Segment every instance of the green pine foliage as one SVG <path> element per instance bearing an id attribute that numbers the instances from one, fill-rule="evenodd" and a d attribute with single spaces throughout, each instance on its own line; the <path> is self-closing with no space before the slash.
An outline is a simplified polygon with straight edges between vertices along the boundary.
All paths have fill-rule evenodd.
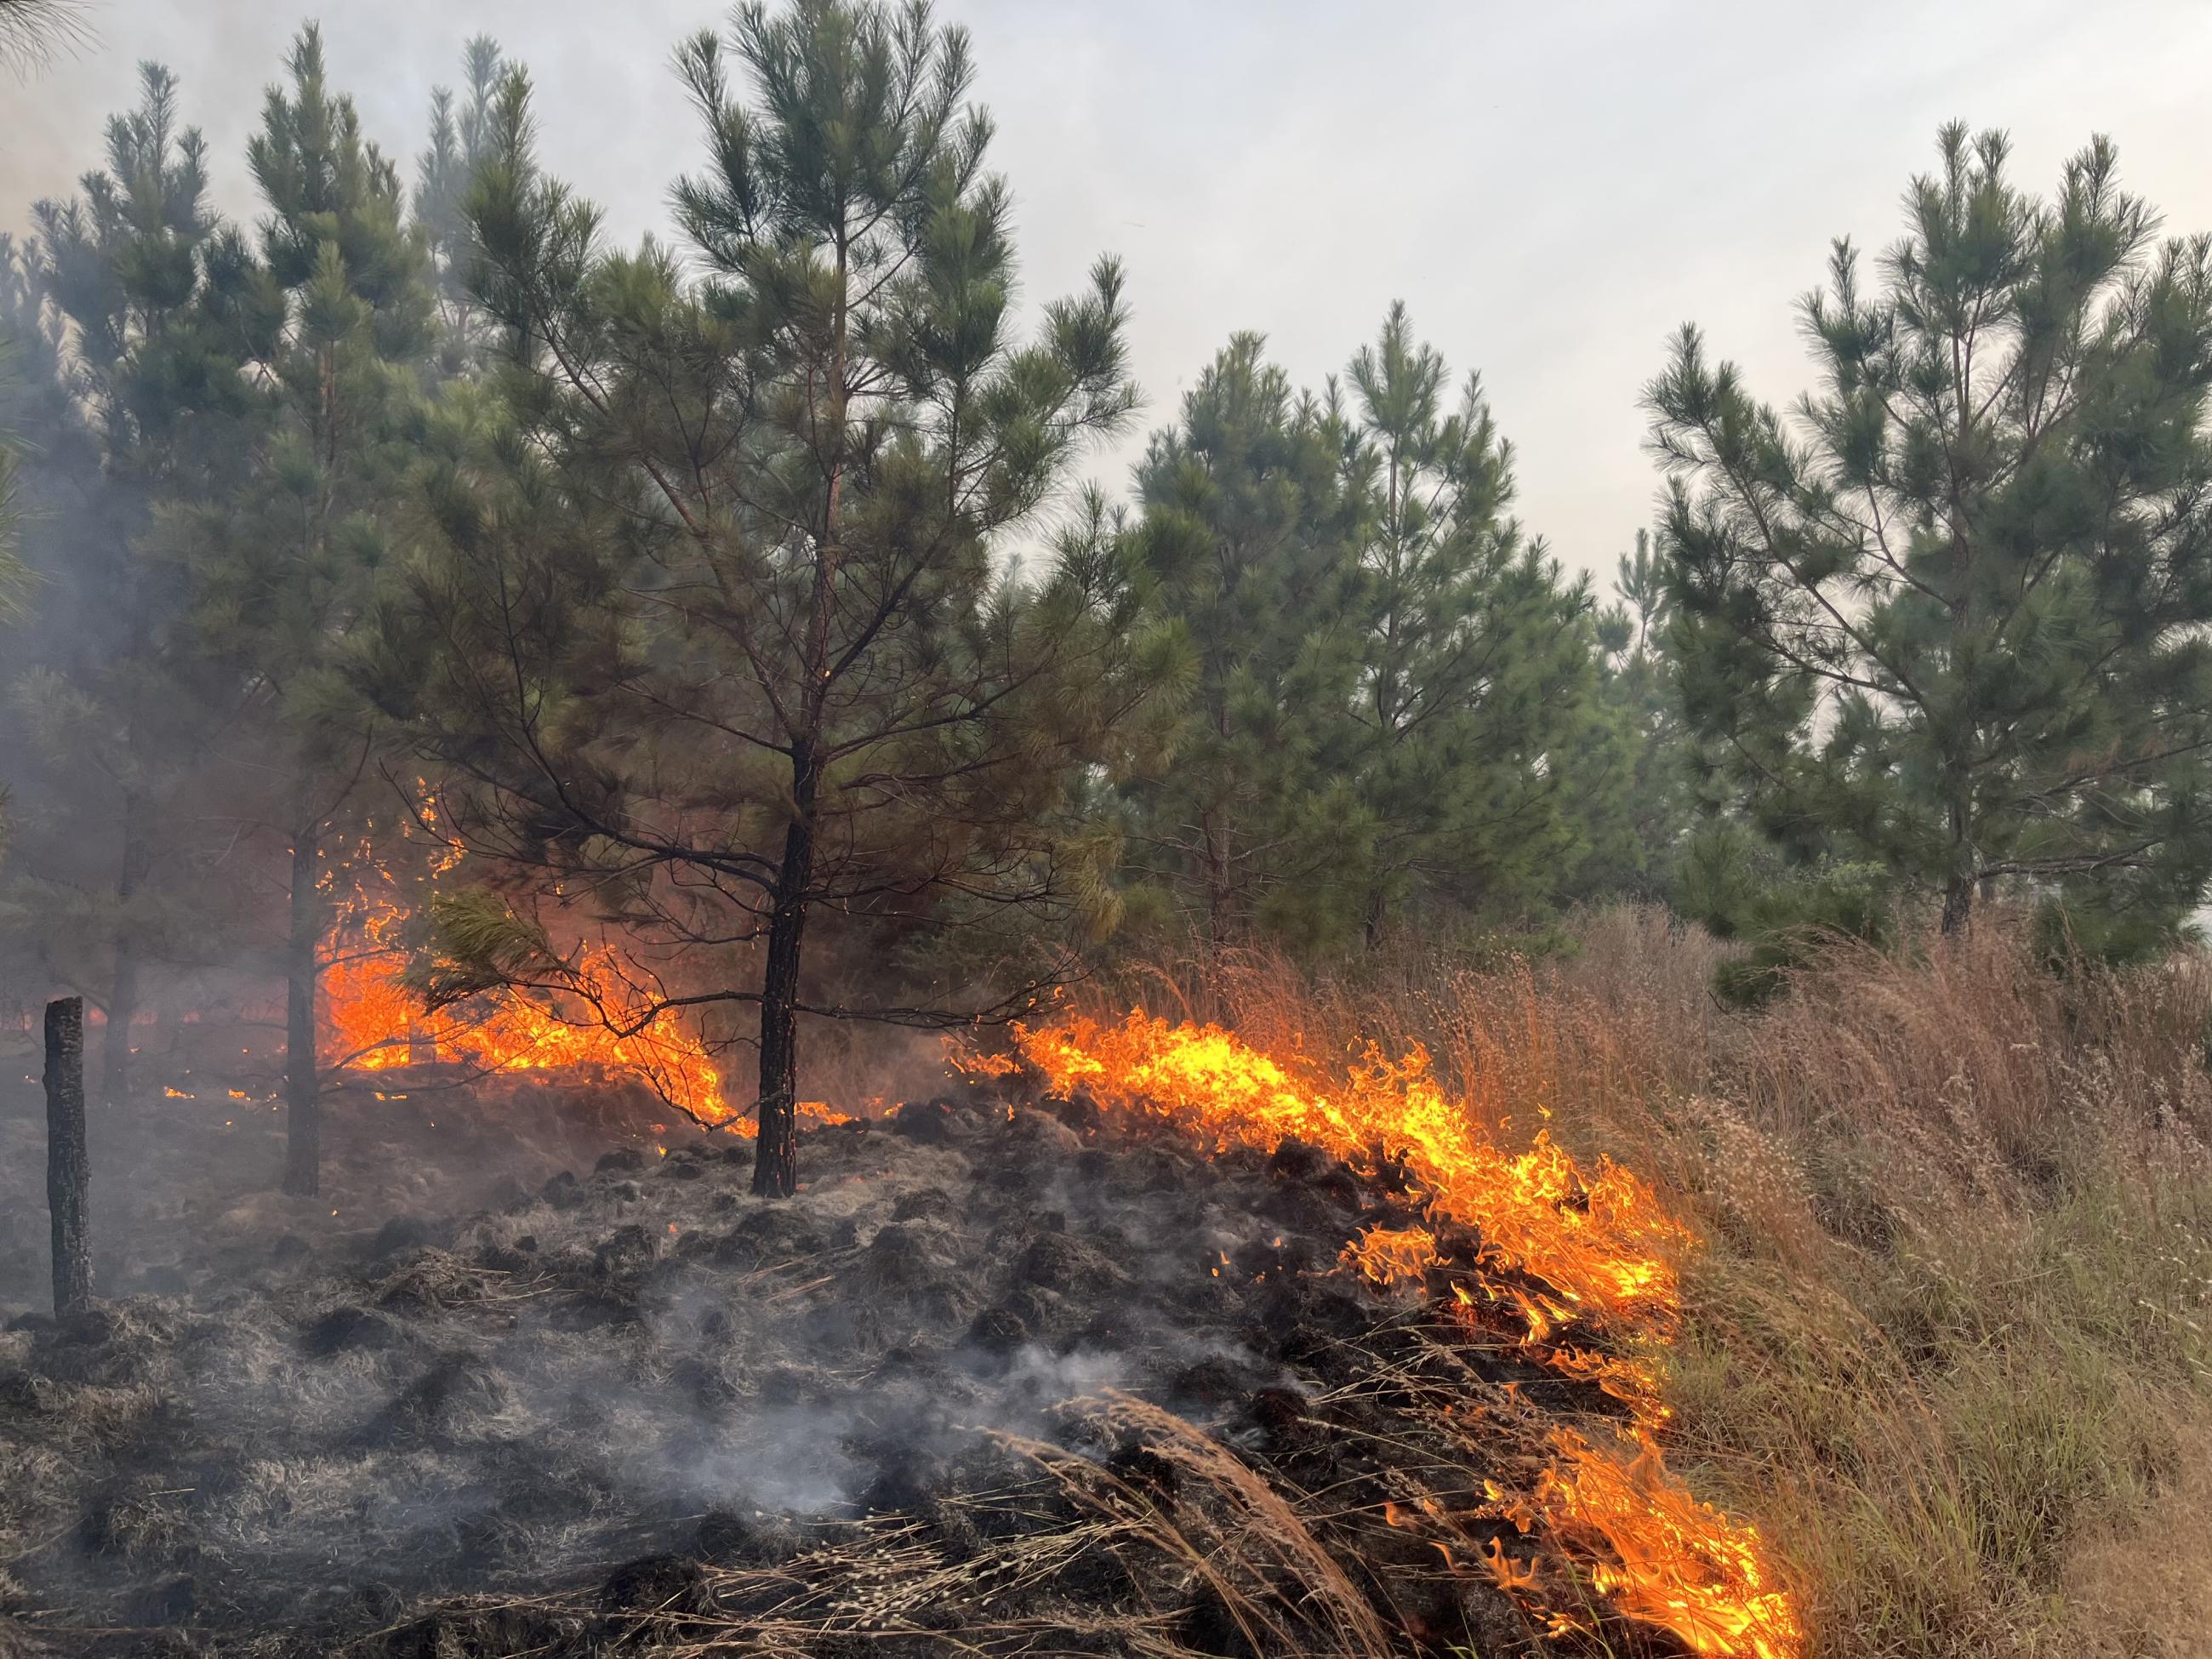
<path id="1" fill-rule="evenodd" d="M 27 611 L 33 579 L 21 556 L 21 525 L 26 510 L 21 457 L 15 440 L 0 429 L 0 624 L 20 622 Z M 0 401 L 7 401 L 7 383 L 0 380 Z M 0 360 L 0 376 L 8 373 L 4 360 Z"/>
<path id="2" fill-rule="evenodd" d="M 1613 601 L 1595 617 L 1603 734 L 1589 749 L 1600 784 L 1581 814 L 1589 851 L 1575 880 L 1578 897 L 1629 896 L 1644 902 L 1678 902 L 1681 863 L 1701 810 L 1689 766 L 1669 635 L 1669 608 L 1664 566 L 1649 532 L 1638 530 L 1631 552 L 1618 557 Z"/>
<path id="3" fill-rule="evenodd" d="M 1179 425 L 1156 436 L 1137 475 L 1143 515 L 1129 534 L 1163 615 L 1186 643 L 1193 672 L 1174 764 L 1126 791 L 1133 903 L 1212 949 L 1263 938 L 1313 951 L 1376 941 L 1394 918 L 1413 908 L 1514 921 L 1542 911 L 1592 849 L 1586 818 L 1625 775 L 1619 740 L 1601 707 L 1590 596 L 1505 514 L 1512 495 L 1511 455 L 1473 377 L 1448 410 L 1445 367 L 1397 306 L 1347 374 L 1320 395 L 1297 395 L 1253 334 L 1233 339 L 1185 399 Z"/>
<path id="4" fill-rule="evenodd" d="M 233 751 L 251 750 L 252 763 L 233 768 L 240 816 L 255 823 L 285 902 L 269 954 L 287 985 L 287 1191 L 319 1190 L 318 978 L 331 950 L 336 899 L 352 884 L 345 864 L 376 773 L 374 724 L 343 672 L 350 639 L 368 617 L 411 484 L 438 337 L 427 234 L 407 221 L 397 167 L 364 135 L 352 100 L 331 88 L 319 30 L 309 25 L 295 41 L 284 83 L 270 88 L 246 159 L 264 205 L 253 278 L 257 314 L 267 319 L 253 363 L 257 398 L 249 481 L 221 498 L 170 507 L 162 536 L 186 576 L 195 650 L 222 670 L 239 703 Z"/>
<path id="5" fill-rule="evenodd" d="M 20 433 L 39 509 L 22 532 L 25 560 L 37 577 L 38 616 L 11 641 L 7 658 L 19 823 L 7 899 L 11 927 L 43 978 L 82 990 L 106 1018 L 99 1088 L 110 1101 L 132 1092 L 130 1032 L 152 963 L 205 961 L 224 951 L 223 904 L 205 873 L 209 846 L 223 833 L 204 797 L 204 762 L 228 707 L 223 689 L 190 645 L 188 582 L 149 532 L 170 506 L 219 498 L 236 485 L 247 448 L 241 434 L 256 401 L 245 373 L 266 333 L 249 252 L 208 209 L 206 149 L 198 131 L 180 126 L 174 78 L 148 65 L 138 106 L 108 124 L 106 167 L 87 173 L 78 198 L 35 206 L 36 234 L 10 266 L 7 325 L 25 386 Z"/>
<path id="6" fill-rule="evenodd" d="M 477 35 L 466 43 L 463 65 L 468 91 L 462 100 L 444 86 L 433 90 L 429 142 L 419 156 L 412 214 L 427 239 L 437 299 L 441 371 L 451 375 L 477 366 L 491 345 L 489 320 L 474 300 L 471 284 L 477 274 L 469 201 L 480 170 L 493 158 L 500 100 L 514 70 L 491 37 Z"/>
<path id="7" fill-rule="evenodd" d="M 2154 214 L 2119 186 L 2113 149 L 2099 139 L 2066 165 L 2056 197 L 2038 201 L 2011 183 L 2004 139 L 1944 130 L 1939 171 L 1913 181 L 1905 234 L 1868 283 L 1853 246 L 1837 243 L 1827 286 L 1803 301 L 1801 315 L 1824 379 L 1784 419 L 1686 327 L 1669 367 L 1649 388 L 1655 447 L 1674 480 L 1663 537 L 1686 712 L 1710 778 L 1797 861 L 1873 862 L 1900 883 L 1942 896 L 1946 929 L 1962 928 L 1983 896 L 2014 888 L 2046 901 L 2079 944 L 2122 955 L 2169 939 L 2211 877 L 2212 540 L 2204 400 L 2212 379 L 2212 240 L 2156 241 Z"/>
<path id="8" fill-rule="evenodd" d="M 1363 656 L 1358 622 L 1361 583 L 1355 556 L 1362 503 L 1345 477 L 1350 426 L 1341 408 L 1294 394 L 1284 372 L 1266 362 L 1260 336 L 1233 338 L 1184 399 L 1180 425 L 1155 435 L 1136 476 L 1143 515 L 1126 538 L 1176 644 L 1183 703 L 1173 737 L 1174 763 L 1129 784 L 1127 838 L 1136 915 L 1218 947 L 1243 939 L 1256 927 L 1291 941 L 1326 939 L 1352 924 L 1339 872 L 1365 859 L 1369 840 L 1350 776 L 1358 736 L 1351 710 Z"/>
<path id="9" fill-rule="evenodd" d="M 1598 678 L 1588 583 L 1566 580 L 1558 562 L 1507 514 L 1514 493 L 1511 449 L 1498 435 L 1478 377 L 1470 375 L 1449 413 L 1443 360 L 1414 340 L 1403 306 L 1392 307 L 1376 345 L 1360 349 L 1348 370 L 1358 410 L 1352 465 L 1370 507 L 1359 561 L 1367 589 L 1362 683 L 1353 711 L 1361 732 L 1358 787 L 1374 848 L 1363 878 L 1362 927 L 1371 944 L 1394 913 L 1442 902 L 1470 914 L 1512 919 L 1542 908 L 1588 849 L 1578 819 L 1613 770 L 1595 703 Z"/>
<path id="10" fill-rule="evenodd" d="M 84 38 L 87 25 L 81 0 L 0 0 L 0 68 L 19 77 L 29 70 L 45 67 L 54 56 Z"/>

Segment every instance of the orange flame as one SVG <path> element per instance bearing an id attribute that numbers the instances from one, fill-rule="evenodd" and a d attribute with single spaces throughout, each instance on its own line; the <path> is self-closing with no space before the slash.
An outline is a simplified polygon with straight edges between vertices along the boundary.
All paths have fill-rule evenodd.
<path id="1" fill-rule="evenodd" d="M 1802 1640 L 1790 1596 L 1772 1583 L 1754 1532 L 1696 1499 L 1670 1474 L 1650 1432 L 1639 1425 L 1603 1448 L 1566 1428 L 1553 1429 L 1550 1445 L 1557 1460 L 1540 1474 L 1533 1498 L 1498 1504 L 1496 1510 L 1525 1534 L 1542 1524 L 1555 1540 L 1595 1560 L 1590 1581 L 1625 1616 L 1671 1630 L 1692 1653 L 1759 1659 L 1797 1659 Z M 1501 1587 L 1540 1604 L 1542 1591 L 1534 1575 L 1493 1563 Z M 1554 1608 L 1547 1616 L 1554 1634 L 1587 1628 L 1576 1613 Z M 1696 1584 L 1727 1584 L 1734 1593 L 1725 1596 L 1687 1593 Z"/>
<path id="2" fill-rule="evenodd" d="M 1697 1500 L 1664 1467 L 1655 1436 L 1666 1417 L 1651 1355 L 1676 1332 L 1681 1310 L 1677 1258 L 1696 1241 L 1635 1174 L 1605 1158 L 1587 1170 L 1542 1132 L 1519 1154 L 1500 1148 L 1437 1080 L 1421 1049 L 1394 1060 L 1370 1046 L 1340 1082 L 1317 1082 L 1215 1026 L 1170 1023 L 1134 1011 L 1119 1025 L 1073 1017 L 1041 1029 L 1013 1028 L 1021 1054 L 1061 1094 L 1077 1089 L 1127 1110 L 1162 1115 L 1217 1144 L 1270 1148 L 1293 1136 L 1346 1160 L 1397 1159 L 1431 1216 L 1476 1231 L 1483 1270 L 1511 1277 L 1476 1281 L 1480 1298 L 1456 1282 L 1449 1307 L 1470 1322 L 1491 1306 L 1517 1314 L 1526 1354 L 1620 1399 L 1632 1413 L 1628 1431 L 1609 1446 L 1557 1428 L 1534 1491 L 1516 1496 L 1492 1487 L 1490 1513 L 1591 1565 L 1589 1582 L 1623 1617 L 1670 1632 L 1692 1653 L 1747 1659 L 1798 1659 L 1805 1639 L 1790 1596 L 1776 1585 L 1756 1530 Z M 1417 1282 L 1440 1260 L 1434 1232 L 1371 1228 L 1344 1252 L 1346 1264 L 1384 1288 Z M 1554 1595 L 1538 1566 L 1509 1559 L 1492 1542 L 1487 1564 L 1493 1578 L 1558 1633 L 1589 1628 L 1572 1586 Z M 1602 1337 L 1604 1352 L 1559 1341 L 1570 1327 Z M 969 1069 L 1002 1076 L 1003 1060 Z"/>
<path id="3" fill-rule="evenodd" d="M 1270 1148 L 1291 1135 L 1345 1158 L 1361 1158 L 1379 1145 L 1403 1158 L 1438 1213 L 1481 1229 L 1486 1251 L 1502 1267 L 1539 1273 L 1577 1310 L 1637 1321 L 1670 1322 L 1679 1314 L 1679 1285 L 1672 1258 L 1692 1237 L 1633 1174 L 1605 1158 L 1588 1176 L 1541 1131 L 1528 1152 L 1511 1155 L 1493 1144 L 1433 1078 L 1428 1055 L 1419 1048 L 1395 1061 L 1371 1047 L 1337 1091 L 1327 1095 L 1304 1087 L 1276 1061 L 1215 1026 L 1178 1025 L 1135 1012 L 1116 1027 L 1079 1018 L 1042 1030 L 1015 1029 L 1023 1052 L 1059 1091 L 1077 1088 L 1188 1121 L 1222 1142 Z"/>
<path id="4" fill-rule="evenodd" d="M 1435 1237 L 1425 1229 L 1416 1227 L 1396 1231 L 1376 1226 L 1367 1230 L 1357 1242 L 1346 1247 L 1341 1258 L 1378 1287 L 1389 1288 L 1409 1283 L 1419 1284 L 1428 1268 L 1438 1260 Z"/>
<path id="5" fill-rule="evenodd" d="M 393 1069 L 442 1055 L 485 1071 L 510 1072 L 583 1067 L 639 1077 L 701 1123 L 720 1126 L 735 1115 L 724 1100 L 721 1074 L 700 1041 L 666 1013 L 632 1035 L 618 1036 L 589 1012 L 566 1018 L 562 1010 L 521 991 L 485 994 L 453 1009 L 428 1012 L 403 981 L 404 959 L 398 948 L 398 906 L 377 903 L 360 927 L 362 950 L 331 963 L 323 973 L 323 1018 L 328 1050 L 334 1060 L 369 1072 Z M 609 951 L 586 946 L 578 963 L 579 975 L 597 990 L 623 983 Z"/>

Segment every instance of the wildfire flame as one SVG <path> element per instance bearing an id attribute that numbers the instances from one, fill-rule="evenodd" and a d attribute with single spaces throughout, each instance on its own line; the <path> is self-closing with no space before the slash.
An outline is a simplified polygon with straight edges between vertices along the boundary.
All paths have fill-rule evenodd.
<path id="1" fill-rule="evenodd" d="M 1435 1237 L 1427 1230 L 1417 1227 L 1401 1230 L 1370 1228 L 1343 1253 L 1346 1260 L 1373 1284 L 1386 1288 L 1406 1283 L 1419 1283 L 1429 1267 L 1439 1261 Z"/>
<path id="2" fill-rule="evenodd" d="M 404 963 L 397 939 L 406 912 L 388 902 L 371 907 L 359 926 L 360 947 L 333 960 L 323 975 L 323 1018 L 326 1049 L 335 1060 L 369 1072 L 388 1071 L 442 1056 L 489 1073 L 586 1067 L 641 1078 L 667 1100 L 703 1124 L 717 1127 L 736 1115 L 724 1100 L 722 1076 L 702 1042 L 668 1014 L 627 1036 L 619 1035 L 588 1010 L 566 1010 L 519 991 L 483 994 L 452 1009 L 428 1012 L 403 980 Z M 623 983 L 608 951 L 586 946 L 577 963 L 578 977 L 596 989 Z"/>
<path id="3" fill-rule="evenodd" d="M 1623 1401 L 1631 1421 L 1610 1445 L 1553 1427 L 1533 1488 L 1516 1492 L 1493 1486 L 1484 1518 L 1545 1537 L 1564 1557 L 1589 1564 L 1588 1581 L 1623 1617 L 1669 1632 L 1692 1653 L 1751 1659 L 1798 1659 L 1805 1639 L 1791 1597 L 1777 1585 L 1756 1530 L 1697 1500 L 1665 1467 L 1655 1436 L 1666 1417 L 1650 1354 L 1674 1336 L 1681 1310 L 1677 1260 L 1695 1239 L 1634 1173 L 1606 1158 L 1587 1170 L 1542 1132 L 1520 1153 L 1498 1146 L 1437 1079 L 1423 1050 L 1395 1060 L 1370 1046 L 1340 1081 L 1316 1082 L 1216 1026 L 1170 1022 L 1134 1011 L 1118 1025 L 1074 1016 L 1039 1029 L 1013 1028 L 1021 1054 L 1060 1094 L 1079 1089 L 1121 1109 L 1164 1116 L 1217 1145 L 1270 1148 L 1293 1136 L 1348 1161 L 1396 1161 L 1431 1218 L 1474 1231 L 1481 1273 L 1455 1277 L 1449 1306 L 1471 1326 L 1492 1318 L 1515 1322 L 1522 1353 Z M 1419 1227 L 1370 1229 L 1346 1249 L 1346 1264 L 1382 1287 L 1419 1284 L 1442 1260 L 1436 1232 Z M 1492 1539 L 1486 1567 L 1498 1583 L 1559 1634 L 1590 1629 L 1581 1596 L 1538 1565 L 1509 1559 Z M 1012 1062 L 985 1060 L 973 1070 L 1004 1073 Z M 1601 1346 L 1565 1340 L 1580 1332 Z"/>
<path id="4" fill-rule="evenodd" d="M 1553 1462 L 1541 1472 L 1532 1496 L 1500 1502 L 1498 1512 L 1525 1534 L 1540 1529 L 1594 1562 L 1590 1581 L 1625 1616 L 1671 1630 L 1692 1653 L 1760 1659 L 1797 1659 L 1803 1644 L 1790 1598 L 1772 1583 L 1754 1532 L 1698 1500 L 1669 1473 L 1647 1427 L 1637 1424 L 1608 1449 L 1563 1427 L 1551 1431 Z M 1502 1589 L 1540 1608 L 1545 1599 L 1541 1580 L 1500 1555 L 1491 1565 Z M 1555 1635 L 1586 1627 L 1576 1614 L 1553 1607 L 1547 1616 Z"/>

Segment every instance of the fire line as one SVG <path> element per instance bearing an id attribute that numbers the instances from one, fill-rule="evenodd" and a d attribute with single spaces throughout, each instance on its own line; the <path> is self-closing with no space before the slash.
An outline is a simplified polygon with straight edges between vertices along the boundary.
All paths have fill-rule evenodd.
<path id="1" fill-rule="evenodd" d="M 1014 1031 L 1021 1055 L 1060 1094 L 1080 1089 L 1107 1105 L 1162 1116 L 1217 1145 L 1270 1149 L 1292 1136 L 1356 1164 L 1377 1156 L 1399 1160 L 1431 1217 L 1480 1231 L 1481 1265 L 1549 1289 L 1453 1273 L 1452 1302 L 1470 1320 L 1493 1307 L 1513 1310 L 1525 1356 L 1599 1387 L 1629 1407 L 1626 1425 L 1596 1439 L 1559 1426 L 1545 1433 L 1541 1472 L 1525 1491 L 1492 1483 L 1483 1518 L 1546 1541 L 1577 1563 L 1621 1618 L 1668 1631 L 1692 1653 L 1744 1659 L 1798 1659 L 1805 1638 L 1792 1598 L 1779 1585 L 1756 1529 L 1697 1499 L 1664 1463 L 1656 1437 L 1667 1417 L 1654 1361 L 1680 1325 L 1679 1257 L 1696 1240 L 1634 1173 L 1606 1158 L 1587 1170 L 1542 1132 L 1519 1154 L 1500 1148 L 1438 1082 L 1423 1050 L 1394 1060 L 1370 1047 L 1340 1082 L 1320 1088 L 1218 1026 L 1170 1023 L 1135 1011 L 1117 1025 L 1079 1017 Z M 1486 1565 L 1496 1583 L 1556 1636 L 1589 1630 L 1580 1585 L 1555 1583 L 1534 1565 L 1511 1559 L 1492 1542 Z M 1442 1263 L 1434 1236 L 1418 1228 L 1372 1230 L 1346 1249 L 1346 1263 L 1382 1287 L 1424 1283 Z"/>

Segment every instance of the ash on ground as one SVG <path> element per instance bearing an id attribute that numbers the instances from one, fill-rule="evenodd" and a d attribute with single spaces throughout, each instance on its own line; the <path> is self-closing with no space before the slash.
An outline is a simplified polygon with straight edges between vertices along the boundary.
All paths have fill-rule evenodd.
<path id="1" fill-rule="evenodd" d="M 0 1653 L 422 1656 L 682 1653 L 1514 1654 L 1539 1644 L 1455 1530 L 1446 1543 L 1420 1517 L 1479 1502 L 1481 1475 L 1422 1414 L 1488 1389 L 1559 1390 L 1559 1378 L 1365 1289 L 1337 1260 L 1364 1225 L 1404 1223 L 1387 1182 L 1302 1146 L 1213 1154 L 1076 1101 L 1017 1105 L 973 1093 L 803 1135 L 799 1195 L 779 1203 L 749 1195 L 750 1144 L 693 1133 L 660 1149 L 621 1114 L 584 1115 L 614 1149 L 458 1219 L 408 1212 L 314 1239 L 253 1231 L 235 1205 L 221 1249 L 63 1324 L 22 1313 L 0 1338 Z M 335 1186 L 366 1192 L 390 1174 L 338 1170 Z"/>

